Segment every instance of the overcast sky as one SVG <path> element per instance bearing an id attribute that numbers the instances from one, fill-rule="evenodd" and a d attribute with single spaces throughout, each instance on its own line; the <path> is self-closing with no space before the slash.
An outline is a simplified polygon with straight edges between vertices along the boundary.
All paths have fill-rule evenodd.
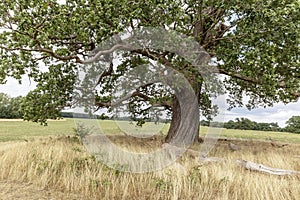
<path id="1" fill-rule="evenodd" d="M 230 111 L 224 111 L 224 119 L 219 121 L 223 121 L 233 120 L 238 117 L 243 117 L 258 122 L 268 122 L 266 123 L 276 122 L 282 127 L 284 127 L 286 122 L 291 116 L 300 115 L 300 100 L 296 103 L 292 103 L 285 105 L 281 103 L 277 104 L 273 107 L 267 108 L 258 108 L 250 111 L 245 108 L 235 108 Z M 17 81 L 13 79 L 9 79 L 6 85 L 0 85 L 0 91 L 10 95 L 12 97 L 20 96 L 20 95 L 24 96 L 31 90 L 35 89 L 35 83 L 28 80 L 28 78 L 23 78 L 23 82 L 20 86 Z"/>

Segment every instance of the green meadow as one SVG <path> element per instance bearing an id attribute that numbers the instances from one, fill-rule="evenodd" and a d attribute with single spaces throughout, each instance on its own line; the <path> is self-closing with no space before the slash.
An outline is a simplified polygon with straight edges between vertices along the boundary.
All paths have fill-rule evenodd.
<path id="1" fill-rule="evenodd" d="M 25 121 L 7 120 L 0 121 L 0 141 L 5 141 L 28 140 L 35 138 L 42 137 L 58 136 L 67 135 L 75 135 L 76 123 L 73 119 L 63 119 L 61 120 L 53 121 L 49 121 L 47 126 L 43 126 L 37 123 L 29 122 Z M 165 135 L 169 127 L 169 124 L 162 124 L 146 123 L 142 128 L 138 127 L 131 123 L 124 121 L 103 120 L 99 120 L 99 125 L 102 130 L 105 134 L 117 134 L 126 135 L 143 133 L 150 134 L 156 134 Z M 270 140 L 270 139 L 283 142 L 287 142 L 300 143 L 300 134 L 296 134 L 283 132 L 273 132 L 245 130 L 217 129 L 218 136 L 224 138 L 244 139 L 263 140 Z M 200 136 L 203 137 L 207 135 L 209 127 L 200 127 Z"/>

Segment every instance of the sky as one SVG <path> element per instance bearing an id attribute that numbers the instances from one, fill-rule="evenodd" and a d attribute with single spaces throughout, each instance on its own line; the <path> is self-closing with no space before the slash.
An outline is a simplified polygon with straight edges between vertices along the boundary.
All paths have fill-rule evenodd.
<path id="1" fill-rule="evenodd" d="M 222 115 L 223 117 L 215 121 L 221 121 L 226 122 L 224 121 L 233 120 L 242 117 L 247 118 L 253 121 L 260 122 L 268 122 L 266 123 L 277 122 L 282 128 L 286 125 L 285 123 L 290 117 L 300 115 L 300 101 L 296 102 L 285 105 L 282 103 L 275 104 L 273 107 L 265 108 L 260 108 L 254 109 L 250 111 L 245 108 L 235 108 L 229 111 L 227 110 L 222 111 Z M 21 86 L 15 79 L 9 78 L 7 84 L 3 85 L 0 85 L 0 92 L 6 93 L 12 97 L 20 96 L 25 96 L 29 91 L 34 89 L 36 84 L 25 77 L 23 77 Z"/>

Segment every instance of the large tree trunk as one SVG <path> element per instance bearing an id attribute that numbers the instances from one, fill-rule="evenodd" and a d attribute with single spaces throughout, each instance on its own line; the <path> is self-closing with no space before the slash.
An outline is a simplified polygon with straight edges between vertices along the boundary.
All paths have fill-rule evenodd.
<path id="1" fill-rule="evenodd" d="M 194 94 L 199 92 L 199 88 L 196 92 L 190 88 L 183 87 L 179 90 L 175 92 L 175 96 L 173 101 L 172 110 L 172 118 L 169 130 L 165 140 L 168 143 L 178 146 L 188 146 L 199 140 L 199 109 L 198 100 L 199 96 Z"/>

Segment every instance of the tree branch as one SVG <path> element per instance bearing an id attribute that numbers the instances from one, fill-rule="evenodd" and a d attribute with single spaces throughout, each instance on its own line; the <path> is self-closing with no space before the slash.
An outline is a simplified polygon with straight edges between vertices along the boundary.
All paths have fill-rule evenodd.
<path id="1" fill-rule="evenodd" d="M 151 98 L 146 95 L 145 95 L 138 91 L 135 91 L 135 92 L 128 94 L 114 102 L 96 102 L 96 106 L 98 107 L 97 109 L 101 108 L 102 107 L 113 107 L 120 106 L 122 103 L 123 102 L 133 97 L 139 96 L 140 97 L 147 101 Z"/>
<path id="2" fill-rule="evenodd" d="M 104 71 L 100 76 L 96 84 L 96 85 L 100 84 L 103 78 L 107 76 L 111 76 L 113 71 L 113 63 L 110 63 L 109 69 Z"/>
<path id="3" fill-rule="evenodd" d="M 221 75 L 222 74 L 232 77 L 236 78 L 240 80 L 241 80 L 254 84 L 261 84 L 259 80 L 257 79 L 256 79 L 249 77 L 244 76 L 238 73 L 232 73 L 228 72 L 223 69 L 219 68 L 218 71 Z"/>
<path id="4" fill-rule="evenodd" d="M 252 84 L 257 85 L 266 84 L 264 83 L 258 79 L 245 76 L 242 75 L 238 73 L 231 73 L 223 69 L 219 68 L 218 69 L 217 73 L 223 74 L 240 80 L 245 81 Z M 286 83 L 283 81 L 278 81 L 278 85 L 277 83 L 278 88 L 287 88 Z M 299 98 L 300 97 L 300 93 L 298 92 L 291 92 L 290 95 L 291 95 L 295 98 Z"/>
<path id="5" fill-rule="evenodd" d="M 119 49 L 124 50 L 132 50 L 133 48 L 132 46 L 125 44 L 117 44 L 115 45 L 109 49 L 107 50 L 102 50 L 97 52 L 93 57 L 88 59 L 81 62 L 83 64 L 89 64 L 94 62 L 97 61 L 97 60 L 100 56 L 112 53 L 117 50 Z"/>
<path id="6" fill-rule="evenodd" d="M 122 105 L 123 102 L 133 97 L 139 97 L 143 99 L 145 101 L 150 101 L 151 97 L 148 96 L 139 91 L 139 88 L 145 89 L 147 87 L 152 85 L 157 82 L 151 82 L 153 83 L 149 83 L 142 85 L 138 88 L 132 93 L 126 95 L 114 102 L 96 102 L 95 105 L 99 108 L 95 109 L 98 110 L 103 107 L 107 107 L 106 108 L 110 107 L 114 107 Z M 159 102 L 151 103 L 152 107 L 164 106 L 165 108 L 170 109 L 171 109 L 172 105 L 173 104 L 167 101 L 161 101 L 163 102 Z M 108 71 L 107 74 L 109 73 Z"/>
<path id="7" fill-rule="evenodd" d="M 33 52 L 46 53 L 55 58 L 62 61 L 68 61 L 74 59 L 75 59 L 77 63 L 82 63 L 85 61 L 83 61 L 76 55 L 64 56 L 60 56 L 54 53 L 52 50 L 40 47 L 37 49 L 30 49 L 19 47 L 13 48 L 9 48 L 4 46 L 0 46 L 0 48 L 9 51 L 20 51 Z"/>
<path id="8" fill-rule="evenodd" d="M 40 47 L 36 50 L 34 51 L 46 53 L 59 60 L 64 61 L 69 61 L 75 59 L 76 62 L 79 63 L 83 64 L 85 62 L 83 61 L 76 55 L 62 56 L 55 54 L 52 50 L 45 48 Z"/>
<path id="9" fill-rule="evenodd" d="M 171 62 L 164 57 L 164 55 L 162 55 L 156 52 L 151 51 L 147 49 L 138 49 L 130 51 L 133 53 L 141 54 L 141 55 L 151 59 L 153 60 L 160 61 L 163 65 L 173 68 Z"/>

